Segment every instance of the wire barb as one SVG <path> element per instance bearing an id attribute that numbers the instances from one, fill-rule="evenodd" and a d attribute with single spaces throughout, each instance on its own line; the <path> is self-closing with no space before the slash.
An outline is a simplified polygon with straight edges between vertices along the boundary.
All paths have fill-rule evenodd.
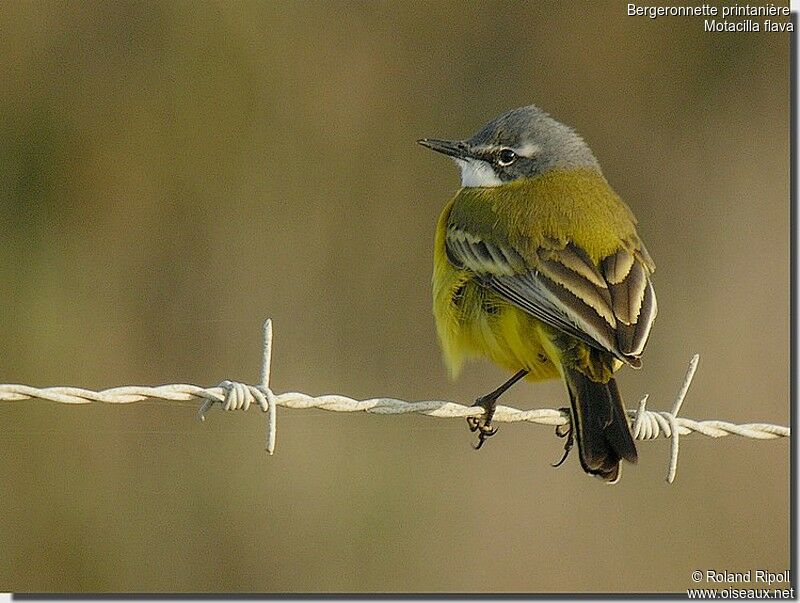
<path id="1" fill-rule="evenodd" d="M 673 483 L 676 475 L 679 450 L 680 434 L 677 417 L 697 368 L 699 361 L 699 354 L 695 354 L 690 361 L 685 378 L 670 412 L 654 412 L 646 410 L 647 394 L 640 402 L 638 408 L 634 415 L 632 429 L 634 438 L 641 440 L 655 439 L 663 431 L 666 437 L 671 437 L 671 446 L 669 466 L 666 479 L 667 483 Z"/>
<path id="2" fill-rule="evenodd" d="M 39 399 L 68 404 L 84 404 L 95 402 L 114 404 L 128 404 L 150 399 L 177 401 L 203 400 L 198 410 L 198 416 L 201 421 L 214 404 L 220 404 L 223 410 L 248 410 L 251 404 L 257 405 L 266 415 L 266 450 L 273 455 L 276 438 L 276 410 L 278 406 L 295 409 L 314 408 L 338 412 L 363 412 L 377 414 L 403 414 L 414 413 L 443 418 L 462 418 L 481 415 L 482 408 L 437 400 L 410 402 L 392 398 L 378 398 L 358 400 L 339 395 L 310 396 L 294 392 L 275 395 L 269 387 L 273 335 L 272 322 L 268 318 L 263 325 L 264 340 L 260 384 L 252 385 L 226 380 L 215 387 L 207 388 L 186 384 L 173 384 L 158 386 L 123 386 L 97 392 L 75 387 L 36 388 L 17 384 L 0 384 L 0 402 Z M 646 408 L 648 395 L 641 400 L 637 409 L 628 411 L 634 439 L 642 441 L 656 439 L 661 436 L 672 439 L 666 482 L 673 483 L 677 470 L 680 436 L 695 433 L 714 438 L 734 435 L 760 440 L 790 437 L 790 429 L 784 426 L 762 423 L 737 424 L 716 420 L 698 421 L 678 416 L 699 362 L 699 355 L 694 355 L 690 362 L 682 385 L 670 411 L 651 411 Z M 498 404 L 492 421 L 504 423 L 523 422 L 566 428 L 570 421 L 569 412 L 559 409 L 543 409 L 523 410 Z"/>

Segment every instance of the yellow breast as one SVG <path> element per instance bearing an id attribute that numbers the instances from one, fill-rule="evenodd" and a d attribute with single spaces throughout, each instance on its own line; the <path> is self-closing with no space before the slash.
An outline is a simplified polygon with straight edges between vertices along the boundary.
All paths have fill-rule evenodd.
<path id="1" fill-rule="evenodd" d="M 559 370 L 548 354 L 546 333 L 550 328 L 529 315 L 506 302 L 497 295 L 477 283 L 468 271 L 458 269 L 451 264 L 445 253 L 445 238 L 447 223 L 453 204 L 452 200 L 444 209 L 437 224 L 434 253 L 433 292 L 433 309 L 439 338 L 446 364 L 454 377 L 459 373 L 465 359 L 475 356 L 485 356 L 495 363 L 514 372 L 524 368 L 530 371 L 527 379 L 540 380 L 559 376 Z"/>

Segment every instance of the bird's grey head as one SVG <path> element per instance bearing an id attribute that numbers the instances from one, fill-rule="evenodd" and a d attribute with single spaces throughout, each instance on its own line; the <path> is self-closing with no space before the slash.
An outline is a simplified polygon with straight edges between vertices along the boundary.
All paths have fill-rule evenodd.
<path id="1" fill-rule="evenodd" d="M 585 168 L 599 170 L 599 165 L 588 146 L 578 134 L 569 127 L 555 120 L 537 107 L 532 105 L 507 111 L 484 126 L 473 136 L 466 140 L 421 139 L 417 142 L 422 145 L 452 157 L 461 169 L 463 187 L 488 187 L 501 185 L 514 180 L 535 177 L 553 168 Z"/>

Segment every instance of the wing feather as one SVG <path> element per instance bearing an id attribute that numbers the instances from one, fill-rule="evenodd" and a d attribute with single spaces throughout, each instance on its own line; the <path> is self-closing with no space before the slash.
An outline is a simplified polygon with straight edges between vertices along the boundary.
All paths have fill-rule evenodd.
<path id="1" fill-rule="evenodd" d="M 491 277 L 487 283 L 489 287 L 519 307 L 539 319 L 577 338 L 594 347 L 611 350 L 615 347 L 614 330 L 604 318 L 586 306 L 582 300 L 564 287 L 545 276 L 532 271 L 524 275 L 505 277 Z"/>
<path id="2" fill-rule="evenodd" d="M 646 270 L 639 262 L 631 264 L 630 269 L 624 278 L 617 283 L 610 283 L 609 287 L 615 316 L 624 324 L 629 325 L 636 323 L 639 315 L 648 281 Z"/>
<path id="3" fill-rule="evenodd" d="M 571 242 L 552 242 L 537 250 L 536 256 L 527 260 L 509 244 L 484 240 L 451 223 L 448 227 L 445 241 L 447 256 L 455 266 L 475 273 L 479 282 L 516 306 L 542 321 L 596 348 L 606 350 L 633 366 L 640 366 L 639 357 L 645 346 L 657 309 L 656 299 L 649 276 L 652 270 L 652 261 L 644 248 L 621 249 L 595 265 L 585 252 Z"/>
<path id="4" fill-rule="evenodd" d="M 634 255 L 624 249 L 622 249 L 617 252 L 609 256 L 603 260 L 603 268 L 606 281 L 612 285 L 621 283 L 629 273 L 634 263 Z"/>
<path id="5" fill-rule="evenodd" d="M 564 248 L 557 252 L 557 260 L 566 267 L 582 276 L 599 288 L 607 288 L 606 280 L 584 251 L 570 242 Z"/>
<path id="6" fill-rule="evenodd" d="M 607 287 L 599 287 L 582 275 L 568 268 L 556 258 L 549 260 L 543 260 L 538 267 L 539 271 L 553 282 L 559 284 L 591 308 L 600 316 L 605 319 L 612 328 L 616 326 L 616 320 L 612 307 L 612 297 Z"/>

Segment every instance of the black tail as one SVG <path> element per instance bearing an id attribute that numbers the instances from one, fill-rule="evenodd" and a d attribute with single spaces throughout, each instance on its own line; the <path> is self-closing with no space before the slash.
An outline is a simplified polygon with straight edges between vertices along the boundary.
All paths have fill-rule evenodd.
<path id="1" fill-rule="evenodd" d="M 605 383 L 594 382 L 576 369 L 565 368 L 565 376 L 572 405 L 572 424 L 577 440 L 581 465 L 587 473 L 599 476 L 604 480 L 613 483 L 619 479 L 619 466 L 621 458 L 635 464 L 638 459 L 636 448 L 628 426 L 624 406 L 614 378 Z"/>

